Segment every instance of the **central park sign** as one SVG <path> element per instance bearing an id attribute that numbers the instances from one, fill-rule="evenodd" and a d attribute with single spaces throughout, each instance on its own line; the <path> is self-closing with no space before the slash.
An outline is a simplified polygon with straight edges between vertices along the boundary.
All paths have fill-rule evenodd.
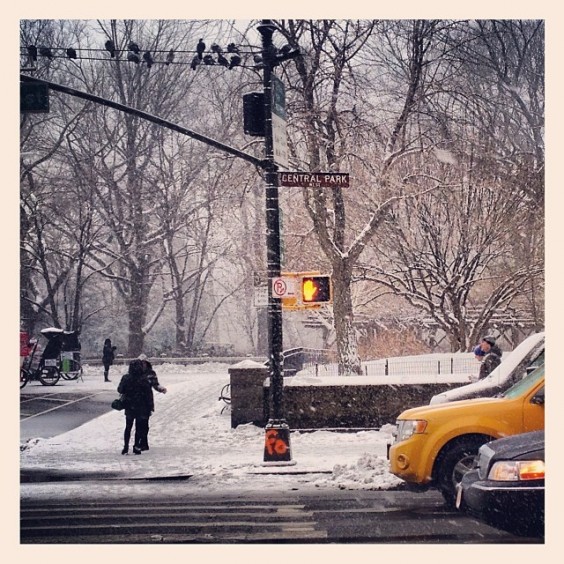
<path id="1" fill-rule="evenodd" d="M 287 172 L 280 172 L 278 175 L 279 185 L 285 187 L 313 187 L 317 188 L 328 187 L 349 187 L 349 173 L 323 173 Z"/>

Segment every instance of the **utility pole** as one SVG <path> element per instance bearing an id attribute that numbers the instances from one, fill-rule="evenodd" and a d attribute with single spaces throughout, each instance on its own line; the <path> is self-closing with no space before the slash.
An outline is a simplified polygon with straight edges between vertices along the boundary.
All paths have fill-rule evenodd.
<path id="1" fill-rule="evenodd" d="M 265 150 L 264 171 L 266 199 L 266 232 L 268 291 L 268 328 L 271 413 L 265 428 L 264 464 L 285 464 L 292 463 L 289 428 L 284 417 L 283 396 L 283 339 L 281 299 L 273 296 L 272 281 L 281 275 L 281 257 L 280 220 L 278 190 L 278 168 L 274 158 L 272 119 L 272 69 L 283 59 L 277 56 L 272 40 L 275 27 L 271 20 L 263 20 L 257 28 L 262 38 L 263 82 L 264 94 Z"/>

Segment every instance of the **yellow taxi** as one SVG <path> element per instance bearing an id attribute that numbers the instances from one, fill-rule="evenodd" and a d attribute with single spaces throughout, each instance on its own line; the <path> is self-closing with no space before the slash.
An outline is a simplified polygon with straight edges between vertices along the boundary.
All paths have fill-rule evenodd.
<path id="1" fill-rule="evenodd" d="M 389 448 L 390 471 L 415 489 L 425 489 L 435 487 L 440 490 L 449 505 L 454 506 L 457 488 L 465 472 L 471 469 L 480 446 L 494 439 L 520 433 L 544 429 L 544 364 L 496 398 L 479 398 L 413 408 L 402 412 L 396 421 L 397 429 L 394 443 Z"/>

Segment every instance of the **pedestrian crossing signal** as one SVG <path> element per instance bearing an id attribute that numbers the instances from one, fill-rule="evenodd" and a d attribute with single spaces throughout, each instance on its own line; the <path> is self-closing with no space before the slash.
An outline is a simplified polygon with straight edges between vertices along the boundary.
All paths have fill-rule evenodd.
<path id="1" fill-rule="evenodd" d="M 318 304 L 329 303 L 332 301 L 331 288 L 331 277 L 327 275 L 315 275 L 313 276 L 303 276 L 301 282 L 301 299 L 303 304 Z"/>

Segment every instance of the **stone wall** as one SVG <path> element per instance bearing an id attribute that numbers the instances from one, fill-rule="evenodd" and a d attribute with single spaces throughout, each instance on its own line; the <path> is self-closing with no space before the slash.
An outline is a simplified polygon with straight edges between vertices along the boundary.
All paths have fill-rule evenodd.
<path id="1" fill-rule="evenodd" d="M 289 426 L 293 429 L 328 428 L 378 428 L 387 423 L 394 424 L 398 415 L 406 409 L 428 404 L 432 396 L 461 384 L 404 384 L 402 385 L 392 385 L 288 386 L 284 387 L 284 412 Z"/>
<path id="2" fill-rule="evenodd" d="M 284 414 L 290 429 L 349 428 L 378 428 L 387 423 L 394 423 L 398 415 L 407 408 L 428 404 L 433 395 L 461 385 L 457 383 L 439 383 L 435 384 L 368 385 L 303 386 L 284 386 Z M 251 361 L 244 361 L 230 368 L 231 406 L 231 424 L 233 428 L 240 424 L 252 423 L 263 427 L 268 420 L 270 409 L 269 403 L 268 370 L 264 365 Z"/>
<path id="3" fill-rule="evenodd" d="M 229 368 L 230 380 L 231 414 L 231 427 L 234 428 L 240 424 L 253 423 L 260 426 L 264 426 L 267 420 L 264 413 L 268 411 L 268 407 L 264 404 L 266 396 L 264 384 L 268 377 L 268 370 L 263 364 L 250 360 L 245 360 Z"/>

